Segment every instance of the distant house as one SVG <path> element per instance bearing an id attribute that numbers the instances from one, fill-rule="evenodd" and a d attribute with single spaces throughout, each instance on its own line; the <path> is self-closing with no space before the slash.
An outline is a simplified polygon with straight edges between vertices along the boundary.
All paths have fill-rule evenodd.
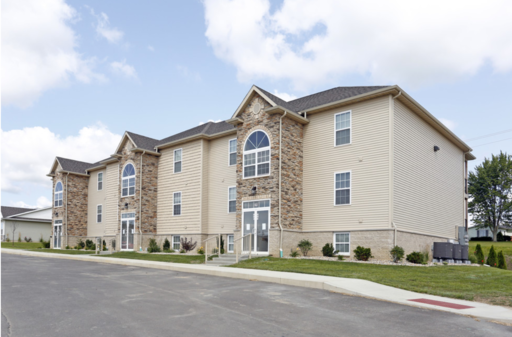
<path id="1" fill-rule="evenodd" d="M 476 226 L 468 228 L 468 233 L 469 239 L 476 238 L 490 237 L 491 239 L 493 236 L 492 231 L 487 228 L 476 228 Z M 512 227 L 499 226 L 499 231 L 504 235 L 512 236 Z"/>
<path id="2" fill-rule="evenodd" d="M 14 207 L 1 206 L 1 211 L 2 215 L 1 222 L 1 237 L 3 242 L 8 238 L 17 241 L 20 236 L 23 241 L 25 237 L 30 238 L 34 241 L 39 241 L 41 237 L 45 240 L 49 239 L 51 235 L 52 207 L 38 209 Z M 13 225 L 16 223 L 17 227 L 13 238 Z"/>

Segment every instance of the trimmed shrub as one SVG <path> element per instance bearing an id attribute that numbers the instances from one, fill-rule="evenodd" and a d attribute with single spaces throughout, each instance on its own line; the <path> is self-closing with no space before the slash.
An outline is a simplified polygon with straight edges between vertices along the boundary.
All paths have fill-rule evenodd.
<path id="1" fill-rule="evenodd" d="M 187 252 L 186 250 L 182 248 L 179 252 L 179 253 L 183 254 Z"/>
<path id="2" fill-rule="evenodd" d="M 342 255 L 338 255 L 338 260 L 340 261 L 344 261 L 345 257 Z"/>
<path id="3" fill-rule="evenodd" d="M 498 262 L 497 266 L 499 269 L 503 269 L 506 270 L 507 268 L 505 257 L 502 250 L 498 254 L 498 258 L 497 256 Z"/>
<path id="4" fill-rule="evenodd" d="M 82 249 L 85 248 L 86 245 L 85 244 L 82 240 L 81 238 L 80 240 L 77 244 L 77 246 L 81 247 L 78 249 Z"/>
<path id="5" fill-rule="evenodd" d="M 338 253 L 338 252 L 339 251 L 335 250 L 332 243 L 326 243 L 322 249 L 323 256 L 330 257 L 336 256 L 334 255 Z"/>
<path id="6" fill-rule="evenodd" d="M 406 258 L 407 261 L 413 263 L 418 264 L 422 264 L 424 260 L 424 257 L 422 253 L 418 252 L 413 252 L 409 254 L 408 254 Z"/>
<path id="7" fill-rule="evenodd" d="M 308 239 L 304 239 L 300 241 L 297 247 L 299 248 L 303 255 L 303 256 L 307 256 L 308 253 L 311 249 L 313 245 L 312 244 Z"/>
<path id="8" fill-rule="evenodd" d="M 159 252 L 161 251 L 159 246 L 154 238 L 151 238 L 149 241 L 149 245 L 147 250 L 149 254 L 150 253 L 154 253 Z"/>
<path id="9" fill-rule="evenodd" d="M 354 251 L 355 256 L 357 260 L 363 261 L 367 261 L 371 258 L 373 258 L 372 254 L 371 253 L 371 248 L 367 248 L 360 246 L 358 246 Z"/>
<path id="10" fill-rule="evenodd" d="M 165 251 L 169 251 L 170 249 L 170 241 L 166 238 L 163 245 L 163 250 Z"/>
<path id="11" fill-rule="evenodd" d="M 477 264 L 478 262 L 478 261 L 477 257 L 473 254 L 469 254 L 468 257 L 468 258 L 472 264 Z"/>
<path id="12" fill-rule="evenodd" d="M 50 241 L 46 241 L 42 240 L 41 242 L 42 248 L 50 248 L 50 243 L 51 243 Z"/>
<path id="13" fill-rule="evenodd" d="M 401 261 L 403 259 L 404 255 L 404 250 L 402 247 L 398 246 L 394 246 L 391 250 L 390 253 L 392 257 L 394 262 L 397 263 Z"/>
<path id="14" fill-rule="evenodd" d="M 87 239 L 85 243 L 85 249 L 88 250 L 96 250 L 96 244 L 91 240 Z"/>
<path id="15" fill-rule="evenodd" d="M 477 264 L 478 263 L 482 265 L 484 264 L 484 254 L 480 244 L 477 244 L 474 254 L 477 260 Z"/>
<path id="16" fill-rule="evenodd" d="M 487 260 L 487 264 L 492 267 L 497 267 L 497 255 L 493 245 L 492 245 L 490 250 L 489 253 Z"/>

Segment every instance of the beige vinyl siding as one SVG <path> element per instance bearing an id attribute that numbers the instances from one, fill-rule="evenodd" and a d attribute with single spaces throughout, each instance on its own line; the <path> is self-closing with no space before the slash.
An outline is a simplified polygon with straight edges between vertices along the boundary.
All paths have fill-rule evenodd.
<path id="1" fill-rule="evenodd" d="M 208 224 L 208 192 L 209 188 L 208 183 L 209 161 L 209 151 L 210 145 L 208 141 L 202 139 L 202 151 L 201 149 L 202 157 L 201 186 L 201 232 L 207 232 Z"/>
<path id="2" fill-rule="evenodd" d="M 87 236 L 104 236 L 105 225 L 106 191 L 105 187 L 106 170 L 101 170 L 99 171 L 94 171 L 90 173 L 88 188 L 88 217 Z M 103 173 L 103 189 L 100 191 L 98 191 L 97 186 L 98 173 Z M 102 204 L 102 223 L 97 223 L 96 214 L 97 216 L 97 205 Z"/>
<path id="3" fill-rule="evenodd" d="M 389 179 L 390 136 L 389 125 L 390 112 L 389 105 L 389 97 L 382 97 L 308 116 L 310 123 L 304 127 L 303 216 L 303 227 L 304 231 L 320 230 L 335 231 L 380 228 L 389 228 L 389 190 L 390 186 Z M 335 113 L 352 110 L 352 137 L 350 145 L 334 146 Z M 334 206 L 334 173 L 351 170 L 351 205 Z"/>
<path id="4" fill-rule="evenodd" d="M 229 166 L 229 140 L 237 137 L 234 134 L 229 136 L 220 138 L 210 141 L 209 154 L 208 189 L 208 233 L 212 234 L 219 233 L 233 233 L 236 223 L 236 213 L 228 213 L 228 187 L 236 186 L 236 165 Z"/>
<path id="5" fill-rule="evenodd" d="M 463 152 L 457 147 L 399 101 L 395 101 L 394 114 L 394 186 L 393 219 L 398 229 L 454 238 L 455 234 L 455 226 L 463 226 Z M 435 153 L 433 149 L 434 145 L 440 146 L 440 150 Z"/>
<path id="6" fill-rule="evenodd" d="M 119 163 L 108 164 L 106 170 L 106 175 L 104 178 L 104 187 L 106 198 L 104 209 L 104 217 L 105 235 L 115 235 L 118 230 L 118 213 L 119 191 Z"/>
<path id="7" fill-rule="evenodd" d="M 162 150 L 162 154 L 159 160 L 158 171 L 158 210 L 157 231 L 159 234 L 190 233 L 199 233 L 201 229 L 201 192 L 202 164 L 201 144 L 202 140 L 198 140 Z M 182 192 L 181 216 L 173 216 L 173 192 Z M 174 150 L 182 148 L 182 171 L 179 173 L 173 173 L 174 161 Z"/>

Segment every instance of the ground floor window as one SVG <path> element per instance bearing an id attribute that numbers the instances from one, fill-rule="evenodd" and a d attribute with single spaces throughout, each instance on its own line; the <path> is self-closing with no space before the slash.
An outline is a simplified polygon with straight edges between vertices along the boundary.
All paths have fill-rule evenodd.
<path id="1" fill-rule="evenodd" d="M 228 252 L 232 253 L 233 251 L 234 253 L 234 235 L 228 235 Z"/>
<path id="2" fill-rule="evenodd" d="M 180 236 L 178 235 L 176 235 L 172 237 L 172 246 L 173 244 L 172 249 L 175 250 L 180 250 Z"/>
<path id="3" fill-rule="evenodd" d="M 350 234 L 348 233 L 334 233 L 334 242 L 335 250 L 338 250 L 338 254 L 343 255 L 349 255 L 350 253 Z"/>

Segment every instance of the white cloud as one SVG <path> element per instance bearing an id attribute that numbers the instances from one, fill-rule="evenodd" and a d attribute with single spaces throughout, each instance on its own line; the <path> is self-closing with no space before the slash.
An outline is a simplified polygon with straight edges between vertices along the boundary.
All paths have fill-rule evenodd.
<path id="1" fill-rule="evenodd" d="M 36 205 L 30 205 L 22 201 L 10 202 L 10 206 L 14 207 L 31 208 L 43 208 L 47 207 L 52 206 L 52 201 L 47 198 L 43 196 L 40 196 L 37 200 L 37 201 Z"/>
<path id="2" fill-rule="evenodd" d="M 444 125 L 452 131 L 457 127 L 458 123 L 457 123 L 454 121 L 444 118 L 438 118 Z"/>
<path id="3" fill-rule="evenodd" d="M 128 78 L 137 78 L 137 73 L 134 67 L 126 63 L 126 60 L 121 60 L 123 61 L 118 61 L 110 63 L 111 70 L 115 73 L 120 74 Z"/>
<path id="4" fill-rule="evenodd" d="M 109 20 L 108 15 L 103 12 L 99 14 L 95 14 L 94 9 L 90 8 L 91 13 L 97 20 L 96 24 L 92 26 L 94 26 L 96 31 L 98 35 L 104 38 L 111 43 L 117 43 L 121 41 L 124 35 L 124 32 L 115 27 L 111 27 Z"/>
<path id="5" fill-rule="evenodd" d="M 9 192 L 21 192 L 21 185 L 27 183 L 50 187 L 50 180 L 46 175 L 50 170 L 56 156 L 88 162 L 94 162 L 107 158 L 117 146 L 122 136 L 112 133 L 104 124 L 98 124 L 83 128 L 79 131 L 78 135 L 63 137 L 43 127 L 33 127 L 8 131 L 1 131 L 1 169 L 2 173 L 1 178 L 2 190 Z M 37 204 L 45 202 L 40 197 Z"/>
<path id="6" fill-rule="evenodd" d="M 153 46 L 149 45 L 147 47 L 149 51 L 154 52 L 155 50 Z"/>
<path id="7" fill-rule="evenodd" d="M 277 90 L 274 90 L 274 95 L 288 102 L 292 100 L 297 99 L 297 95 L 296 97 L 295 95 L 282 92 L 278 92 Z"/>
<path id="8" fill-rule="evenodd" d="M 218 123 L 222 121 L 221 119 L 215 121 L 211 119 L 207 121 L 206 123 L 210 122 Z M 205 122 L 199 122 L 199 126 L 200 125 L 206 124 L 205 123 Z"/>
<path id="9" fill-rule="evenodd" d="M 81 82 L 88 83 L 95 79 L 102 81 L 106 80 L 105 76 L 92 72 L 96 62 L 94 58 L 86 59 L 77 52 L 78 38 L 70 25 L 77 17 L 76 11 L 62 0 L 49 0 L 45 1 L 35 0 L 20 1 L 16 0 L 7 0 L 2 2 L 1 18 L 2 22 L 2 48 L 1 52 L 2 90 L 2 104 L 29 107 L 44 91 L 69 84 L 70 76 Z"/>
<path id="10" fill-rule="evenodd" d="M 397 0 L 337 1 L 285 0 L 277 10 L 271 13 L 269 0 L 205 0 L 206 36 L 216 56 L 236 67 L 238 79 L 244 83 L 259 78 L 291 81 L 296 89 L 305 90 L 313 85 L 328 82 L 338 83 L 343 76 L 356 75 L 369 76 L 374 83 L 395 83 L 416 86 L 430 83 L 455 80 L 476 74 L 484 65 L 489 64 L 495 72 L 507 72 L 512 70 L 512 25 L 512 2 L 503 0 L 477 1 L 460 0 L 420 2 Z"/>

